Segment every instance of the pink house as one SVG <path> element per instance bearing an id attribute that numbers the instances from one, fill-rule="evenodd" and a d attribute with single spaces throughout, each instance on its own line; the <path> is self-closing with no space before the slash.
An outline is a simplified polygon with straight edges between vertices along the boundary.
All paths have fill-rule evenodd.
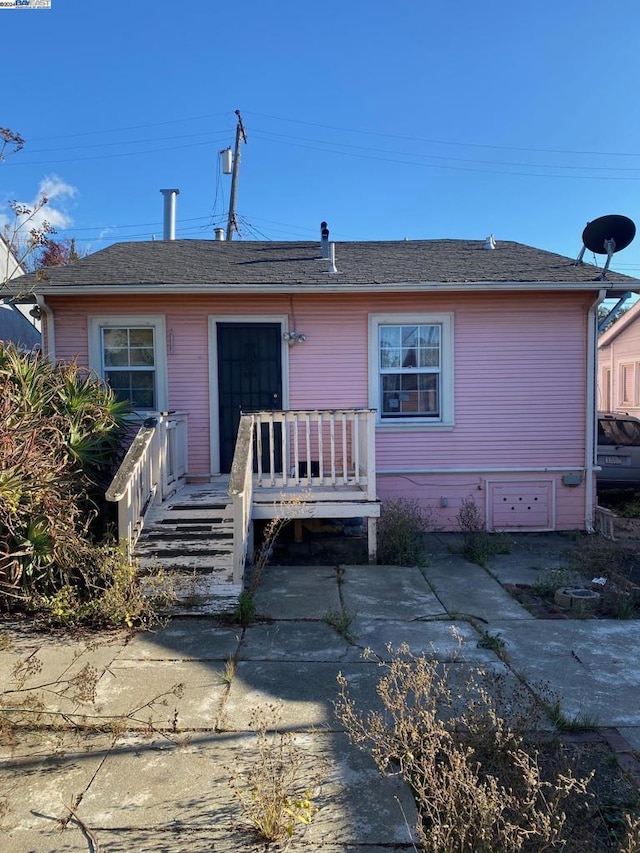
<path id="1" fill-rule="evenodd" d="M 461 502 L 472 497 L 491 531 L 546 531 L 593 528 L 595 507 L 594 458 L 596 309 L 615 281 L 626 279 L 611 272 L 605 282 L 595 267 L 518 243 L 452 240 L 326 243 L 235 242 L 183 240 L 115 244 L 69 266 L 49 270 L 47 281 L 32 281 L 43 315 L 46 352 L 58 359 L 78 358 L 106 378 L 121 396 L 132 399 L 141 418 L 157 412 L 171 412 L 181 481 L 205 482 L 231 473 L 231 496 L 245 496 L 236 511 L 237 522 L 248 530 L 252 518 L 266 517 L 276 494 L 297 489 L 315 516 L 368 516 L 371 554 L 380 500 L 402 496 L 419 501 L 439 529 L 454 530 Z"/>
<path id="2" fill-rule="evenodd" d="M 600 336 L 598 343 L 598 406 L 601 411 L 617 411 L 640 417 L 640 302 L 637 302 L 615 322 Z"/>

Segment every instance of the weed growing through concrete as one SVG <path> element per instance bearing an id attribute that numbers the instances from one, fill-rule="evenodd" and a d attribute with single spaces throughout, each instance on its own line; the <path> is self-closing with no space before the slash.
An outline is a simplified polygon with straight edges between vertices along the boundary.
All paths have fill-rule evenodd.
<path id="1" fill-rule="evenodd" d="M 562 732 L 579 732 L 592 731 L 597 727 L 598 723 L 597 717 L 586 713 L 579 714 L 572 717 L 568 715 L 563 711 L 559 699 L 557 698 L 548 704 L 548 711 L 549 719 L 558 730 Z"/>
<path id="2" fill-rule="evenodd" d="M 232 614 L 232 621 L 241 626 L 246 627 L 254 622 L 256 612 L 254 597 L 250 590 L 242 590 L 238 598 L 238 601 Z"/>
<path id="3" fill-rule="evenodd" d="M 415 565 L 420 563 L 423 557 L 423 535 L 429 528 L 430 520 L 428 512 L 415 501 L 399 498 L 383 501 L 377 528 L 377 543 L 378 563 L 393 565 Z"/>
<path id="4" fill-rule="evenodd" d="M 413 790 L 418 812 L 417 835 L 424 853 L 541 853 L 550 849 L 578 853 L 594 849 L 626 851 L 637 848 L 620 846 L 599 813 L 589 786 L 594 772 L 575 772 L 566 751 L 544 737 L 545 706 L 523 685 L 514 686 L 498 672 L 471 666 L 463 677 L 459 663 L 438 661 L 433 655 L 414 655 L 406 645 L 390 650 L 389 662 L 379 661 L 382 671 L 377 690 L 384 710 L 359 712 L 344 676 L 339 678 L 340 696 L 335 710 L 351 741 L 371 753 L 382 773 L 402 776 Z M 628 818 L 627 835 L 638 834 L 636 818 Z M 594 848 L 595 833 L 606 842 Z"/>
<path id="5" fill-rule="evenodd" d="M 351 627 L 355 614 L 342 607 L 338 610 L 332 610 L 328 611 L 325 617 L 325 622 L 336 630 L 338 634 L 350 642 L 354 641 L 357 638 L 351 632 Z"/>
<path id="6" fill-rule="evenodd" d="M 270 842 L 284 841 L 291 838 L 297 825 L 308 825 L 318 810 L 313 800 L 327 772 L 327 764 L 316 756 L 312 757 L 296 744 L 293 732 L 280 732 L 281 710 L 276 704 L 258 707 L 252 714 L 250 726 L 256 733 L 257 758 L 247 772 L 234 772 L 230 779 L 233 794 L 239 803 L 245 819 L 263 841 Z"/>
<path id="7" fill-rule="evenodd" d="M 496 634 L 486 631 L 478 643 L 478 647 L 491 649 L 501 660 L 506 661 L 508 660 L 508 654 L 505 640 L 498 634 Z"/>
<path id="8" fill-rule="evenodd" d="M 235 658 L 230 658 L 225 661 L 224 669 L 221 675 L 221 680 L 225 683 L 229 685 L 232 683 L 236 673 L 237 667 L 237 662 Z"/>
<path id="9" fill-rule="evenodd" d="M 463 535 L 462 553 L 466 559 L 479 565 L 487 569 L 488 558 L 496 554 L 509 552 L 508 544 L 505 538 L 495 534 L 489 534 L 486 530 L 485 521 L 473 497 L 470 495 L 462 500 L 456 518 L 457 525 Z"/>

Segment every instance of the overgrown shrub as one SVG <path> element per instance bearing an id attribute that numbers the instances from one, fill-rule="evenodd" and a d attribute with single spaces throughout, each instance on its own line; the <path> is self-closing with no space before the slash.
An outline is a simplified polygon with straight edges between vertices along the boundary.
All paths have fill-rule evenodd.
<path id="1" fill-rule="evenodd" d="M 489 534 L 486 530 L 485 522 L 481 512 L 471 495 L 461 501 L 460 507 L 456 517 L 457 525 L 463 535 L 462 553 L 466 559 L 486 568 L 488 557 L 498 553 L 508 553 L 508 546 L 504 538 L 496 534 Z"/>
<path id="2" fill-rule="evenodd" d="M 80 614 L 87 603 L 114 594 L 123 581 L 123 562 L 117 548 L 94 543 L 91 525 L 98 512 L 93 493 L 104 487 L 113 469 L 129 406 L 116 400 L 110 388 L 93 374 L 74 364 L 52 364 L 36 353 L 21 354 L 15 346 L 0 344 L 0 607 L 10 610 L 44 605 L 64 623 L 72 613 Z"/>
<path id="3" fill-rule="evenodd" d="M 340 696 L 335 707 L 351 741 L 370 752 L 384 775 L 401 775 L 414 792 L 418 815 L 416 831 L 422 849 L 428 853 L 536 853 L 549 850 L 573 851 L 629 849 L 618 845 L 589 789 L 592 773 L 575 772 L 563 748 L 543 737 L 544 714 L 552 699 L 538 700 L 523 684 L 509 682 L 501 673 L 472 667 L 464 677 L 459 662 L 442 663 L 432 655 L 414 656 L 406 645 L 390 650 L 390 662 L 379 663 L 383 670 L 377 689 L 384 710 L 361 713 L 350 695 L 347 681 L 340 676 Z M 637 814 L 628 821 L 628 834 L 638 835 Z"/>
<path id="4" fill-rule="evenodd" d="M 423 555 L 423 534 L 427 531 L 429 524 L 428 513 L 415 501 L 402 498 L 383 500 L 381 507 L 381 512 L 377 529 L 377 546 L 378 562 L 382 564 L 399 565 L 414 565 L 420 562 Z"/>

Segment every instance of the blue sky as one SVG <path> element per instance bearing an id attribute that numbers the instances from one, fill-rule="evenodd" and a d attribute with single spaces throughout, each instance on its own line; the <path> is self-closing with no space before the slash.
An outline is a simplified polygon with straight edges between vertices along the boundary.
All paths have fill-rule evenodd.
<path id="1" fill-rule="evenodd" d="M 515 240 L 576 257 L 585 222 L 608 213 L 621 213 L 640 223 L 640 121 L 638 115 L 640 9 L 637 0 L 569 0 L 526 3 L 509 0 L 346 0 L 213 3 L 160 0 L 52 0 L 51 10 L 0 9 L 2 42 L 13 47 L 6 59 L 1 125 L 23 134 L 26 148 L 0 165 L 0 202 L 34 200 L 44 180 L 52 194 L 49 210 L 60 237 L 76 237 L 80 246 L 93 251 L 117 240 L 162 237 L 162 187 L 179 187 L 177 236 L 209 239 L 215 225 L 226 224 L 230 178 L 220 175 L 218 151 L 234 143 L 235 108 L 241 111 L 249 140 L 243 148 L 237 205 L 244 239 L 317 239 L 320 220 L 327 219 L 333 239 L 497 238 Z M 640 277 L 640 236 L 615 259 L 614 268 Z"/>

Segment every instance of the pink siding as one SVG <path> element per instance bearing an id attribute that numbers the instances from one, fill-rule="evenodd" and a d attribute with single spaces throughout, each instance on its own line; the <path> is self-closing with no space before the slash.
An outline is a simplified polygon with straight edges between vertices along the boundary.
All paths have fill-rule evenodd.
<path id="1" fill-rule="evenodd" d="M 611 339 L 608 345 L 600 347 L 598 351 L 598 404 L 601 409 L 608 408 L 606 400 L 604 370 L 611 369 L 611 409 L 620 411 L 640 417 L 640 321 L 637 316 L 632 322 Z M 622 385 L 624 378 L 621 365 L 629 365 L 626 374 L 627 389 L 625 394 Z M 637 305 L 630 310 L 637 311 Z"/>
<path id="2" fill-rule="evenodd" d="M 556 480 L 555 524 L 558 528 L 584 527 L 584 487 L 563 487 L 557 473 L 537 475 L 525 470 L 532 468 L 584 467 L 585 452 L 586 388 L 586 315 L 592 296 L 584 293 L 542 295 L 518 292 L 499 294 L 355 294 L 275 296 L 122 296 L 115 310 L 113 298 L 53 297 L 48 300 L 55 311 L 57 357 L 87 359 L 87 314 L 165 314 L 167 334 L 173 341 L 173 352 L 168 352 L 169 407 L 189 412 L 189 469 L 193 474 L 210 472 L 208 344 L 208 315 L 289 315 L 289 327 L 305 334 L 307 341 L 289 348 L 289 408 L 368 407 L 368 318 L 370 313 L 453 312 L 454 327 L 455 428 L 442 430 L 385 426 L 377 430 L 377 467 L 383 475 L 379 480 L 379 494 L 415 494 L 436 507 L 445 524 L 455 517 L 459 503 L 471 490 L 484 493 L 486 479 Z M 440 509 L 440 498 L 450 486 L 452 498 L 446 510 Z M 461 473 L 436 473 L 423 477 L 429 470 Z M 511 469 L 514 473 L 500 473 L 495 469 Z"/>

